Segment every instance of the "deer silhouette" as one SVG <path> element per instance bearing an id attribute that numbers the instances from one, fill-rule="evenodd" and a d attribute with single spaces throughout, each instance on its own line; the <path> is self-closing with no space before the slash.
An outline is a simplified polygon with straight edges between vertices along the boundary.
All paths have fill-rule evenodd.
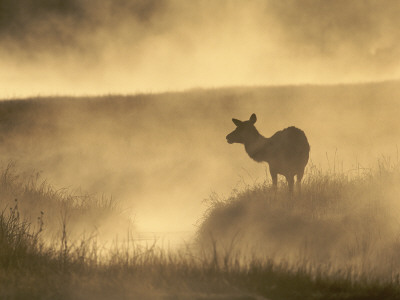
<path id="1" fill-rule="evenodd" d="M 301 186 L 301 181 L 303 177 L 305 167 L 308 163 L 310 147 L 305 133 L 301 130 L 293 126 L 277 132 L 269 138 L 262 136 L 258 131 L 254 125 L 257 120 L 257 116 L 253 113 L 248 121 L 241 121 L 233 118 L 232 121 L 238 127 L 226 137 L 228 144 L 237 143 L 244 144 L 245 149 L 250 158 L 258 162 L 267 162 L 269 165 L 270 173 L 272 178 L 273 186 L 276 190 L 277 184 L 277 175 L 280 174 L 286 177 L 290 193 L 293 194 L 294 176 L 298 176 L 296 183 L 300 192 Z"/>

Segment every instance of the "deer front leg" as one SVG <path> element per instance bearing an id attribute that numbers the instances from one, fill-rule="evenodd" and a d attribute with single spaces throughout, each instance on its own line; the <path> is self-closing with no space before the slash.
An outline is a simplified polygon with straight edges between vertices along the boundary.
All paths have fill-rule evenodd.
<path id="1" fill-rule="evenodd" d="M 271 168 L 270 167 L 270 172 L 272 180 L 273 186 L 273 190 L 276 191 L 277 189 L 277 173 L 275 169 Z"/>

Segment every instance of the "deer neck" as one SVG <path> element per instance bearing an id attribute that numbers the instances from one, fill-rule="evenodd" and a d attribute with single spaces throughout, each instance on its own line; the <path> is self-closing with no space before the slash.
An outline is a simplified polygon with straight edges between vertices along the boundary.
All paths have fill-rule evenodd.
<path id="1" fill-rule="evenodd" d="M 263 137 L 262 135 L 258 133 L 258 134 L 250 138 L 244 143 L 245 149 L 248 155 L 254 160 L 258 162 L 265 161 L 269 160 L 268 159 L 268 138 Z"/>

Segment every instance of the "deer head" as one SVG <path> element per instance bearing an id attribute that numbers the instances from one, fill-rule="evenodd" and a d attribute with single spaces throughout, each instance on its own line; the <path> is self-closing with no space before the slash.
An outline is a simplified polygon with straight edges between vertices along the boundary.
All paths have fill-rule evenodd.
<path id="1" fill-rule="evenodd" d="M 244 144 L 252 140 L 260 134 L 258 132 L 254 125 L 257 119 L 256 115 L 253 113 L 248 121 L 241 121 L 237 119 L 232 119 L 233 123 L 238 127 L 235 130 L 226 136 L 227 141 L 229 144 L 236 143 L 240 143 Z"/>

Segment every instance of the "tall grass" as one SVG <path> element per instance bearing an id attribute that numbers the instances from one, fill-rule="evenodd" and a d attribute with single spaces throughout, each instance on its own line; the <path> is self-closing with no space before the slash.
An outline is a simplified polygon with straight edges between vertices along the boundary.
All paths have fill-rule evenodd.
<path id="1" fill-rule="evenodd" d="M 396 199 L 398 194 L 397 182 L 400 177 L 397 165 L 380 164 L 375 171 L 367 170 L 355 174 L 343 173 L 324 173 L 316 168 L 310 168 L 301 194 L 290 197 L 282 183 L 276 194 L 267 182 L 235 191 L 230 198 L 222 199 L 213 194 L 209 201 L 210 205 L 199 225 L 196 243 L 180 249 L 169 250 L 158 247 L 156 241 L 146 246 L 138 245 L 130 232 L 123 241 L 115 240 L 105 248 L 94 235 L 73 239 L 67 229 L 72 218 L 58 224 L 58 237 L 51 243 L 45 243 L 46 221 L 40 211 L 36 219 L 22 216 L 20 199 L 36 199 L 40 202 L 77 200 L 73 197 L 59 198 L 59 193 L 49 186 L 33 184 L 28 194 L 37 196 L 15 199 L 13 195 L 29 188 L 16 178 L 8 176 L 2 196 L 13 196 L 13 200 L 1 202 L 6 207 L 0 215 L 0 298 L 15 299 L 86 299 L 94 297 L 98 299 L 211 299 L 285 299 L 400 299 L 399 270 L 399 247 Z M 80 206 L 75 203 L 72 211 L 91 214 L 90 206 Z"/>
<path id="2" fill-rule="evenodd" d="M 74 192 L 68 189 L 56 189 L 45 180 L 41 178 L 41 174 L 38 172 L 24 173 L 18 172 L 17 166 L 13 161 L 5 165 L 0 173 L 0 209 L 7 207 L 13 207 L 15 200 L 18 205 L 18 213 L 32 226 L 36 228 L 41 226 L 44 231 L 42 235 L 46 236 L 50 240 L 61 234 L 67 234 L 74 237 L 77 237 L 84 234 L 89 235 L 95 235 L 99 238 L 105 240 L 113 236 L 121 230 L 125 230 L 133 226 L 133 222 L 128 214 L 124 212 L 124 208 L 114 199 L 110 197 L 92 195 L 78 191 Z M 41 222 L 36 222 L 39 217 Z"/>

